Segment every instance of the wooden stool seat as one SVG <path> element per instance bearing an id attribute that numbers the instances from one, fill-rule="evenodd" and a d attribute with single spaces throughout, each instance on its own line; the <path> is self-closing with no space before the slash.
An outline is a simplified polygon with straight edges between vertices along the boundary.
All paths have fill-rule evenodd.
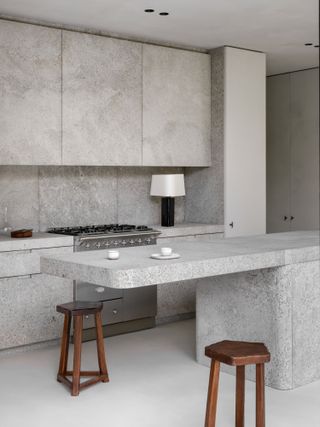
<path id="1" fill-rule="evenodd" d="M 93 302 L 77 301 L 73 301 L 75 302 L 71 302 L 59 305 L 56 307 L 56 311 L 64 314 L 68 314 L 72 316 L 83 315 L 88 315 L 97 313 L 102 311 L 103 305 L 101 302 Z"/>
<path id="2" fill-rule="evenodd" d="M 253 342 L 231 341 L 222 341 L 205 347 L 205 355 L 211 358 L 211 364 L 206 413 L 205 427 L 215 427 L 220 367 L 220 363 L 222 363 L 236 367 L 236 427 L 244 427 L 245 382 L 245 365 L 256 365 L 256 427 L 265 427 L 265 406 L 264 383 L 264 364 L 270 361 L 270 354 L 267 348 L 263 343 Z"/>
<path id="3" fill-rule="evenodd" d="M 92 302 L 76 301 L 56 306 L 56 310 L 64 315 L 64 324 L 61 345 L 61 351 L 59 368 L 57 376 L 57 380 L 70 387 L 72 396 L 78 396 L 80 390 L 98 382 L 108 382 L 109 380 L 105 356 L 101 315 L 103 304 L 99 302 L 96 303 Z M 99 371 L 81 371 L 81 351 L 82 339 L 83 315 L 95 315 L 97 351 L 98 357 Z M 72 372 L 67 370 L 70 335 L 71 319 L 73 318 L 74 322 L 74 347 L 73 368 Z M 93 377 L 86 381 L 80 384 L 80 377 Z M 72 377 L 71 381 L 68 377 Z"/>
<path id="4" fill-rule="evenodd" d="M 270 361 L 270 354 L 266 346 L 262 343 L 252 342 L 230 341 L 225 340 L 209 346 L 205 347 L 205 355 L 220 362 L 233 366 L 241 366 L 245 365 L 254 364 L 266 363 Z"/>

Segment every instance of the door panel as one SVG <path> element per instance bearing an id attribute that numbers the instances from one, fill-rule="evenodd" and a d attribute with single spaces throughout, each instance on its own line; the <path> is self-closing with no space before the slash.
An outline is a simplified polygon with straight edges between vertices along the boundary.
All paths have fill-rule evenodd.
<path id="1" fill-rule="evenodd" d="M 290 128 L 290 74 L 286 74 L 267 78 L 267 233 L 290 231 Z"/>
<path id="2" fill-rule="evenodd" d="M 291 109 L 292 113 L 291 130 L 291 213 L 294 218 L 291 222 L 291 230 L 298 230 L 319 229 L 319 73 L 318 69 L 307 70 L 307 71 L 291 73 Z"/>
<path id="3" fill-rule="evenodd" d="M 63 91 L 62 95 L 63 107 L 63 165 L 141 165 L 142 131 L 141 123 L 142 111 L 142 48 L 141 44 L 112 38 L 73 32 L 63 31 Z"/>
<path id="4" fill-rule="evenodd" d="M 224 151 L 225 161 L 224 183 L 225 193 L 225 213 L 226 237 L 261 234 L 266 233 L 266 138 L 265 131 L 266 123 L 265 91 L 266 71 L 265 54 L 233 48 L 225 48 L 225 110 L 224 117 L 225 147 Z M 233 222 L 233 227 L 228 226 Z"/>
<path id="5" fill-rule="evenodd" d="M 1 20 L 0 25 L 0 146 L 0 164 L 9 165 L 61 165 L 61 31 L 57 29 Z"/>
<path id="6" fill-rule="evenodd" d="M 210 138 L 211 120 L 211 76 L 210 55 L 197 52 L 193 52 L 159 46 L 143 45 L 143 165 L 150 166 L 211 166 L 211 142 Z"/>

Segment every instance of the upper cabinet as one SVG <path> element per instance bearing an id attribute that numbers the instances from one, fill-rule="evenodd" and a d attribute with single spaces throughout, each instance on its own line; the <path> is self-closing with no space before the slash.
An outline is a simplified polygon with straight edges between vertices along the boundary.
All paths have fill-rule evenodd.
<path id="1" fill-rule="evenodd" d="M 63 121 L 63 164 L 68 165 L 141 165 L 142 113 L 142 85 L 141 78 L 142 44 L 104 37 L 67 31 L 63 31 L 62 89 Z"/>
<path id="2" fill-rule="evenodd" d="M 211 119 L 210 56 L 202 53 L 150 45 L 71 31 L 65 31 L 34 25 L 0 20 L 0 164 L 31 165 L 162 166 L 209 166 L 211 162 Z"/>
<path id="3" fill-rule="evenodd" d="M 150 166 L 211 166 L 211 71 L 210 56 L 206 54 L 150 45 L 143 45 L 143 165 Z"/>
<path id="4" fill-rule="evenodd" d="M 0 25 L 0 153 L 0 164 L 30 165 L 35 164 L 41 165 L 61 163 L 61 31 L 38 26 L 1 20 Z"/>

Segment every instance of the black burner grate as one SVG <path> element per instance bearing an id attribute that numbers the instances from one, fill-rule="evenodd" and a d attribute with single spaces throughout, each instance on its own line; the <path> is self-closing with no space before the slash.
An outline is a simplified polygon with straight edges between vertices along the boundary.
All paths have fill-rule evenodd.
<path id="1" fill-rule="evenodd" d="M 153 231 L 153 229 L 145 225 L 139 225 L 137 226 L 129 224 L 105 224 L 103 225 L 76 226 L 72 227 L 63 227 L 51 228 L 47 231 L 50 233 L 68 235 L 74 236 L 85 235 L 105 234 L 114 233 L 116 234 L 121 233 L 140 232 Z"/>

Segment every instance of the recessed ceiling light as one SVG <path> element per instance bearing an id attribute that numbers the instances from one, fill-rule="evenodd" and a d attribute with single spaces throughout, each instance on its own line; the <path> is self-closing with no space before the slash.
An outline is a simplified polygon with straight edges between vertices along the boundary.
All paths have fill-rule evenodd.
<path id="1" fill-rule="evenodd" d="M 162 16 L 167 16 L 170 14 L 167 12 L 160 12 L 159 15 Z"/>
<path id="2" fill-rule="evenodd" d="M 312 46 L 314 44 L 312 43 L 305 43 L 305 46 Z"/>
<path id="3" fill-rule="evenodd" d="M 155 12 L 154 11 L 154 9 L 145 9 L 144 12 L 149 13 Z"/>

